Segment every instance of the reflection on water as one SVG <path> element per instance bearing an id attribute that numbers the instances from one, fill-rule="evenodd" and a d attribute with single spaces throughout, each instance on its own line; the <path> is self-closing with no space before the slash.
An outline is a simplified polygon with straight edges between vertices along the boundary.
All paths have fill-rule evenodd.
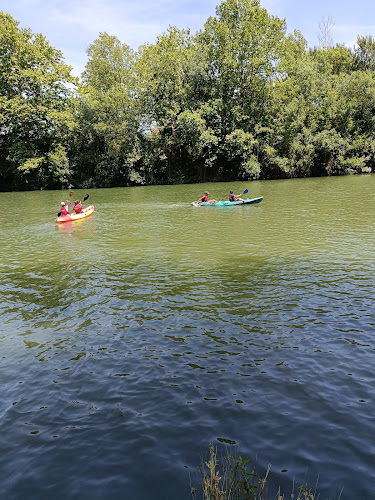
<path id="1" fill-rule="evenodd" d="M 210 441 L 222 447 L 233 447 L 244 456 L 257 457 L 260 468 L 271 462 L 275 485 L 308 479 L 314 485 L 318 474 L 323 497 L 334 496 L 344 487 L 344 498 L 371 498 L 374 473 L 372 469 L 374 414 L 372 359 L 374 354 L 374 244 L 372 196 L 374 176 L 249 183 L 250 195 L 264 195 L 262 204 L 223 210 L 189 205 L 203 186 L 172 186 L 93 190 L 90 195 L 97 212 L 86 220 L 57 226 L 54 221 L 57 192 L 0 194 L 1 205 L 12 200 L 15 207 L 23 207 L 11 222 L 2 216 L 0 227 L 1 272 L 0 289 L 0 365 L 2 396 L 0 413 L 5 435 L 0 467 L 5 498 L 72 498 L 190 498 L 190 478 L 198 481 L 197 469 Z M 231 187 L 216 183 L 209 188 L 217 199 Z"/>

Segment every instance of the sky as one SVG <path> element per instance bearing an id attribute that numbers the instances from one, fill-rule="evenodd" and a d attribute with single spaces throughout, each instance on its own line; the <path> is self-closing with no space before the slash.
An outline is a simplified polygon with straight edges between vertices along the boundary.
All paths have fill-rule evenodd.
<path id="1" fill-rule="evenodd" d="M 42 33 L 53 47 L 62 51 L 66 63 L 72 66 L 74 76 L 80 76 L 87 61 L 86 48 L 103 32 L 116 36 L 119 40 L 135 49 L 145 43 L 154 43 L 157 37 L 166 31 L 170 25 L 180 28 L 189 28 L 194 33 L 203 28 L 208 17 L 213 16 L 220 0 L 0 0 L 0 11 L 11 14 L 21 28 L 28 28 L 34 33 Z M 356 41 L 358 35 L 364 36 L 371 35 L 375 38 L 375 0 L 290 0 L 260 0 L 261 6 L 267 9 L 268 13 L 286 20 L 288 34 L 298 29 L 307 40 L 309 48 L 319 44 L 320 27 L 325 22 L 331 25 L 331 34 L 334 44 L 340 43 L 352 48 Z"/>

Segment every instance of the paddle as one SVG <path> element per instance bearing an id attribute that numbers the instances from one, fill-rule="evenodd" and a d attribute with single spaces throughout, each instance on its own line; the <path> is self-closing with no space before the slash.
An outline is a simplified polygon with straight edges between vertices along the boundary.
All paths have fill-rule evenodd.
<path id="1" fill-rule="evenodd" d="M 238 196 L 242 196 L 244 194 L 248 193 L 248 189 L 245 189 L 243 193 L 240 195 Z"/>

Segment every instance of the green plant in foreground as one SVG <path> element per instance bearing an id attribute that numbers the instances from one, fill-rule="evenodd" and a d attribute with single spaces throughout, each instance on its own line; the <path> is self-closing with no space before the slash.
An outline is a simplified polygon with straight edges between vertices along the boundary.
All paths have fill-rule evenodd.
<path id="1" fill-rule="evenodd" d="M 264 477 L 258 477 L 255 466 L 249 473 L 247 469 L 249 458 L 244 459 L 240 456 L 234 457 L 228 454 L 223 460 L 222 472 L 219 471 L 219 463 L 217 457 L 217 449 L 211 444 L 209 460 L 203 466 L 202 472 L 203 476 L 202 484 L 203 490 L 203 499 L 208 500 L 263 499 L 264 497 L 266 483 L 270 468 L 269 466 Z M 197 489 L 192 489 L 193 498 L 196 498 Z"/>
<path id="2" fill-rule="evenodd" d="M 197 488 L 192 488 L 191 492 L 193 499 L 202 498 L 205 500 L 265 500 L 271 497 L 269 476 L 271 465 L 269 464 L 264 476 L 260 476 L 257 471 L 256 462 L 249 473 L 248 470 L 249 458 L 244 459 L 240 456 L 233 456 L 229 454 L 222 459 L 222 465 L 220 466 L 217 456 L 217 449 L 211 444 L 209 450 L 210 451 L 209 460 L 205 462 L 200 470 L 203 476 L 202 481 L 202 496 L 197 497 L 198 492 Z M 308 486 L 307 482 L 302 483 L 298 488 L 298 492 L 294 492 L 295 485 L 293 481 L 292 493 L 289 498 L 292 500 L 318 500 L 319 495 Z M 281 493 L 280 488 L 274 500 L 287 500 L 287 497 Z M 340 500 L 342 490 L 338 499 Z"/>

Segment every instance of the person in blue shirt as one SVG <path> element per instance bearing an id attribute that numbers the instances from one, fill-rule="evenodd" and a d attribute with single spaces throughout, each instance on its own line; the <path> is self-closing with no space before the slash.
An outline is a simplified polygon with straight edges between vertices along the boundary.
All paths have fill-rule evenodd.
<path id="1" fill-rule="evenodd" d="M 229 199 L 229 201 L 233 202 L 236 201 L 243 201 L 243 200 L 240 196 L 242 195 L 235 195 L 232 190 L 230 190 Z"/>

